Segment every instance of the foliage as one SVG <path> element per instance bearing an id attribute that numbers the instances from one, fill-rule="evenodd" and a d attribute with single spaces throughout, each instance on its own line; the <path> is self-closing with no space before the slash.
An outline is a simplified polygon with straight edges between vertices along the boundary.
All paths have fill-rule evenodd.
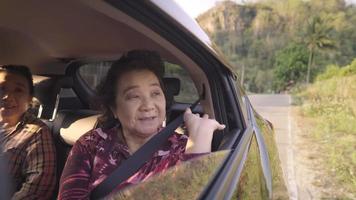
<path id="1" fill-rule="evenodd" d="M 319 155 L 324 159 L 323 165 L 327 166 L 327 170 L 333 180 L 342 188 L 350 193 L 356 194 L 356 153 L 355 149 L 356 139 L 356 67 L 356 59 L 351 64 L 341 68 L 335 65 L 330 65 L 325 72 L 317 77 L 317 81 L 299 94 L 303 101 L 302 109 L 304 115 L 312 119 L 314 125 L 311 131 L 311 135 L 315 142 L 321 149 L 324 153 Z"/>
<path id="2" fill-rule="evenodd" d="M 328 19 L 327 18 L 323 19 L 319 16 L 312 16 L 308 21 L 306 28 L 304 40 L 307 46 L 309 51 L 308 68 L 307 72 L 306 83 L 310 83 L 310 71 L 313 64 L 314 58 L 314 54 L 315 54 L 317 50 L 330 49 L 335 48 L 335 43 L 333 39 L 331 38 L 330 34 L 333 29 L 333 27 L 328 23 Z"/>
<path id="3" fill-rule="evenodd" d="M 333 77 L 338 76 L 340 71 L 339 69 L 341 69 L 336 65 L 329 65 L 324 73 L 320 74 L 316 77 L 316 80 L 319 81 L 329 79 Z"/>
<path id="4" fill-rule="evenodd" d="M 356 74 L 356 59 L 354 59 L 352 63 L 341 68 L 336 65 L 329 65 L 324 73 L 320 74 L 316 77 L 316 80 L 319 81 L 337 77 L 347 76 L 354 75 Z"/>
<path id="5" fill-rule="evenodd" d="M 340 75 L 343 76 L 353 75 L 356 74 L 356 60 L 355 58 L 351 64 L 340 69 Z"/>
<path id="6" fill-rule="evenodd" d="M 292 43 L 304 45 L 304 50 L 310 57 L 309 63 L 310 69 L 310 80 L 313 81 L 315 76 L 323 71 L 325 66 L 332 65 L 337 65 L 341 66 L 346 64 L 356 57 L 356 25 L 356 7 L 352 5 L 348 5 L 342 0 L 330 0 L 326 1 L 316 0 L 305 1 L 301 0 L 262 0 L 258 1 L 247 1 L 253 3 L 247 3 L 239 5 L 231 1 L 225 1 L 218 4 L 212 9 L 198 17 L 197 20 L 201 26 L 205 29 L 230 62 L 238 74 L 245 74 L 241 77 L 245 87 L 252 92 L 272 92 L 280 91 L 282 85 L 286 85 L 286 82 L 275 83 L 279 81 L 290 81 L 290 77 L 283 80 L 273 80 L 280 75 L 272 72 L 289 71 L 288 69 L 282 70 L 283 65 L 276 65 L 277 60 L 283 60 L 277 56 L 286 56 L 278 52 L 285 50 Z M 304 83 L 307 75 L 307 70 L 303 78 L 298 79 L 297 83 Z M 280 69 L 273 69 L 276 67 Z M 286 65 L 287 68 L 291 67 Z"/>
<path id="7" fill-rule="evenodd" d="M 307 69 L 308 55 L 304 46 L 299 44 L 291 43 L 290 45 L 283 49 L 277 52 L 274 67 L 274 76 L 275 74 L 274 83 L 274 89 L 277 91 L 281 91 L 302 80 L 305 76 Z"/>

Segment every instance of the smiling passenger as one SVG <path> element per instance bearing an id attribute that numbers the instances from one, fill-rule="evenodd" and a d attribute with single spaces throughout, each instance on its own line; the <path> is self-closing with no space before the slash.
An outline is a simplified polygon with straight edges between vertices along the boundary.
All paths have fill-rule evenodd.
<path id="1" fill-rule="evenodd" d="M 55 149 L 49 129 L 44 123 L 28 112 L 29 107 L 34 91 L 31 72 L 26 66 L 12 65 L 4 65 L 0 67 L 0 110 L 1 140 L 1 144 L 3 148 L 1 154 L 7 159 L 10 176 L 14 185 L 14 192 L 11 199 L 50 199 L 55 188 L 56 182 L 56 178 L 55 174 L 56 170 Z"/>
<path id="2" fill-rule="evenodd" d="M 75 144 L 70 153 L 61 177 L 59 199 L 88 199 L 91 191 L 153 136 L 163 128 L 166 112 L 166 101 L 162 81 L 164 70 L 163 62 L 157 53 L 151 51 L 135 50 L 128 53 L 113 64 L 109 70 L 106 78 L 100 88 L 98 93 L 104 113 L 100 123 L 103 127 L 92 130 L 81 137 Z M 202 153 L 210 152 L 213 132 L 217 129 L 222 129 L 226 126 L 219 124 L 215 119 L 209 119 L 207 115 L 200 117 L 194 114 L 189 109 L 184 113 L 185 123 L 190 136 L 174 133 L 157 153 L 131 177 L 119 185 L 116 189 L 120 189 L 126 186 L 138 183 L 179 163 Z M 192 145 L 187 147 L 188 140 Z"/>

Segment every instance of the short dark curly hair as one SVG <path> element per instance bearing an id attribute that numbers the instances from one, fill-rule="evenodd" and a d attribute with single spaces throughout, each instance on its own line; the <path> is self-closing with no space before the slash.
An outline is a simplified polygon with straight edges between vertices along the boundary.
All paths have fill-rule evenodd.
<path id="1" fill-rule="evenodd" d="M 30 67 L 28 67 L 24 65 L 19 65 L 7 64 L 5 65 L 0 65 L 0 72 L 7 72 L 19 75 L 24 77 L 27 81 L 29 88 L 30 95 L 33 96 L 34 92 L 34 86 L 33 81 L 32 74 L 29 68 Z"/>
<path id="2" fill-rule="evenodd" d="M 138 70 L 148 70 L 154 73 L 159 81 L 161 88 L 165 92 L 163 83 L 164 69 L 164 64 L 160 56 L 157 52 L 148 50 L 132 50 L 125 54 L 119 59 L 113 63 L 108 71 L 106 76 L 98 87 L 97 90 L 97 95 L 96 99 L 100 106 L 100 108 L 103 112 L 103 116 L 99 120 L 99 126 L 104 127 L 111 127 L 118 122 L 114 117 L 111 109 L 116 107 L 115 103 L 117 87 L 117 82 L 125 73 Z"/>

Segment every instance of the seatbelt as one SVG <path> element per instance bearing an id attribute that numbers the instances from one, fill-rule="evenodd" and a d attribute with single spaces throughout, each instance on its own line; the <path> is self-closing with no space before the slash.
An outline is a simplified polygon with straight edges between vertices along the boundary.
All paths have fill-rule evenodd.
<path id="1" fill-rule="evenodd" d="M 154 136 L 147 142 L 125 161 L 116 169 L 103 181 L 91 192 L 91 199 L 99 199 L 104 197 L 112 191 L 121 183 L 129 178 L 137 172 L 153 155 L 168 139 L 172 135 L 176 132 L 173 132 L 184 122 L 183 118 L 184 112 L 176 118 L 171 122 L 163 129 Z M 201 98 L 201 97 L 189 107 L 193 111 L 198 104 Z"/>

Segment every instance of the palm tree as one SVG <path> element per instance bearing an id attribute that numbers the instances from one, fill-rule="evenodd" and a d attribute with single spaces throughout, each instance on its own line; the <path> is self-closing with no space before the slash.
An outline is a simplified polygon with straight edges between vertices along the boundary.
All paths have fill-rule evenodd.
<path id="1" fill-rule="evenodd" d="M 310 74 L 311 68 L 313 64 L 315 52 L 318 50 L 330 49 L 335 48 L 334 40 L 331 38 L 330 34 L 333 29 L 327 22 L 327 20 L 323 19 L 319 16 L 312 16 L 308 21 L 306 32 L 305 43 L 307 44 L 309 52 L 308 67 L 306 81 L 308 85 L 310 81 Z"/>

